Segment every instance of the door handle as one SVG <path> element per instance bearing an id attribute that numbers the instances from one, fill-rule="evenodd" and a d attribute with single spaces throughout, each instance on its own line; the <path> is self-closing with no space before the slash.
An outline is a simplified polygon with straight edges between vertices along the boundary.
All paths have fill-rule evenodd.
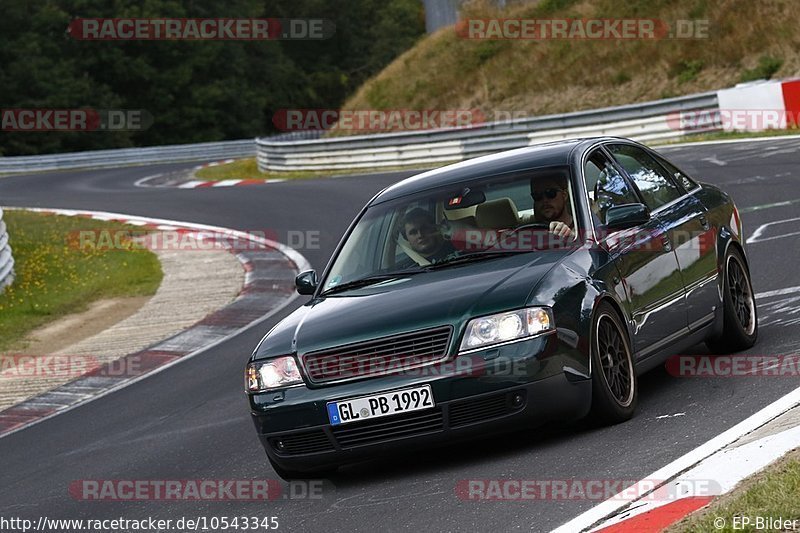
<path id="1" fill-rule="evenodd" d="M 708 230 L 710 226 L 709 225 L 708 221 L 705 215 L 700 215 L 699 220 L 704 230 Z"/>

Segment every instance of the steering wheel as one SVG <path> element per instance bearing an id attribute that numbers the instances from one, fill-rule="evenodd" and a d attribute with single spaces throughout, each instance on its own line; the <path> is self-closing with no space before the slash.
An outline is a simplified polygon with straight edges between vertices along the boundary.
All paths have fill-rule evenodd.
<path id="1" fill-rule="evenodd" d="M 524 224 L 515 228 L 511 229 L 504 233 L 504 236 L 512 235 L 524 229 L 543 229 L 549 231 L 550 223 L 544 222 L 536 222 Z"/>
<path id="2" fill-rule="evenodd" d="M 501 248 L 505 246 L 509 239 L 511 238 L 519 232 L 526 229 L 533 229 L 544 230 L 549 231 L 550 223 L 542 222 L 537 222 L 533 223 L 528 223 L 509 230 L 502 233 L 497 243 Z"/>

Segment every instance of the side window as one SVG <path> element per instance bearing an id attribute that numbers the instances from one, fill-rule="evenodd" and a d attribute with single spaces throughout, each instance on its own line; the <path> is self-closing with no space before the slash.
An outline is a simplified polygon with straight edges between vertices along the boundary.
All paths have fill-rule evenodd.
<path id="1" fill-rule="evenodd" d="M 658 160 L 664 168 L 675 177 L 675 180 L 681 183 L 686 191 L 691 191 L 699 186 L 697 183 L 679 169 L 663 158 L 661 156 Z"/>
<path id="2" fill-rule="evenodd" d="M 629 145 L 616 144 L 607 146 L 619 164 L 626 170 L 633 180 L 641 193 L 646 205 L 652 210 L 656 209 L 680 197 L 683 193 L 673 182 L 667 173 L 655 159 L 642 149 Z"/>
<path id="3" fill-rule="evenodd" d="M 584 176 L 586 183 L 586 188 L 589 198 L 595 226 L 605 224 L 605 216 L 607 209 L 613 206 L 640 202 L 633 191 L 608 158 L 602 151 L 596 150 L 588 157 L 584 167 Z"/>

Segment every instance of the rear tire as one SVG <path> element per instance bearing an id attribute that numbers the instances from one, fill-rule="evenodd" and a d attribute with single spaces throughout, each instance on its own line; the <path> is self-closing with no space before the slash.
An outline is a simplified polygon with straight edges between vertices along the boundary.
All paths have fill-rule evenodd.
<path id="1" fill-rule="evenodd" d="M 596 309 L 593 321 L 591 353 L 592 373 L 592 406 L 590 414 L 591 418 L 605 424 L 614 424 L 629 420 L 634 415 L 638 401 L 638 383 L 633 363 L 631 344 L 623 324 L 616 311 L 610 304 L 603 302 Z"/>
<path id="2" fill-rule="evenodd" d="M 722 354 L 740 351 L 750 348 L 755 344 L 758 334 L 758 323 L 756 306 L 747 264 L 739 250 L 731 246 L 726 254 L 723 282 L 723 330 L 720 336 L 707 340 L 706 344 L 713 353 Z"/>

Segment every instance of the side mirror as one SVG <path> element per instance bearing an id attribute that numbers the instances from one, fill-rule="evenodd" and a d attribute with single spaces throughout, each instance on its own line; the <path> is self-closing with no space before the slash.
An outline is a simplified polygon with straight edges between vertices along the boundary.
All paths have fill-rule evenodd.
<path id="1" fill-rule="evenodd" d="M 296 276 L 295 281 L 295 286 L 298 293 L 302 295 L 313 295 L 317 288 L 318 281 L 316 272 L 313 270 L 309 270 L 303 272 Z"/>
<path id="2" fill-rule="evenodd" d="M 650 213 L 648 208 L 643 204 L 637 202 L 632 204 L 628 204 L 613 206 L 608 209 L 605 214 L 606 222 L 606 228 L 609 230 L 621 230 L 631 228 L 645 223 L 650 220 Z"/>

